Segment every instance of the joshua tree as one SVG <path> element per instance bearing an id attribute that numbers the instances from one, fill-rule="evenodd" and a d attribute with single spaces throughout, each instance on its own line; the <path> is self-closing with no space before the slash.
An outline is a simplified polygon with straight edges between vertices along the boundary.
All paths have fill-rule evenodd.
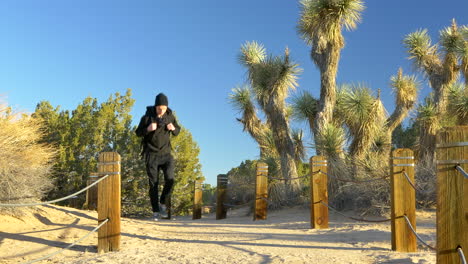
<path id="1" fill-rule="evenodd" d="M 320 98 L 317 108 L 317 113 L 314 122 L 313 131 L 317 141 L 317 136 L 324 132 L 324 129 L 327 124 L 331 124 L 336 100 L 336 78 L 341 51 L 344 46 L 344 38 L 341 31 L 343 27 L 349 30 L 355 29 L 358 23 L 361 19 L 361 13 L 364 9 L 363 0 L 303 0 L 301 3 L 301 15 L 297 26 L 298 32 L 311 48 L 311 57 L 313 61 L 320 70 L 321 80 Z M 318 144 L 318 153 L 322 152 Z"/>
<path id="2" fill-rule="evenodd" d="M 393 131 L 402 122 L 414 105 L 417 98 L 417 88 L 418 84 L 414 76 L 405 76 L 400 68 L 397 75 L 391 77 L 391 85 L 395 94 L 396 107 L 393 113 L 385 121 L 386 113 L 379 96 L 375 98 L 369 88 L 360 85 L 355 86 L 343 85 L 337 94 L 337 101 L 334 113 L 334 123 L 326 129 L 325 138 L 316 138 L 326 151 L 327 155 L 335 156 L 339 153 L 342 153 L 344 133 L 339 127 L 342 123 L 346 125 L 348 132 L 351 137 L 350 154 L 353 158 L 363 158 L 370 149 L 373 143 L 380 140 L 383 145 L 383 155 L 389 155 L 391 148 L 391 136 Z M 295 97 L 293 103 L 294 115 L 295 119 L 308 121 L 309 125 L 313 125 L 313 118 L 315 117 L 317 100 L 311 96 L 309 92 L 304 92 Z"/>
<path id="3" fill-rule="evenodd" d="M 468 88 L 467 90 L 468 85 L 465 85 L 461 83 L 454 83 L 449 89 L 449 99 L 448 112 L 451 117 L 455 118 L 455 123 L 458 125 L 468 125 Z"/>
<path id="4" fill-rule="evenodd" d="M 459 28 L 460 33 L 462 38 L 459 41 L 457 45 L 457 53 L 461 60 L 461 71 L 464 77 L 465 81 L 465 85 L 467 85 L 468 87 L 468 25 L 467 27 L 466 25 Z"/>
<path id="5" fill-rule="evenodd" d="M 267 56 L 264 47 L 254 42 L 248 42 L 241 47 L 241 52 L 239 58 L 240 63 L 247 67 L 248 76 L 256 101 L 265 114 L 267 119 L 267 123 L 271 128 L 272 135 L 280 160 L 282 176 L 286 179 L 297 178 L 297 171 L 295 161 L 295 148 L 288 121 L 288 110 L 285 101 L 288 95 L 289 89 L 295 89 L 297 85 L 297 77 L 301 70 L 298 66 L 289 60 L 289 50 L 286 48 L 284 56 Z M 294 189 L 299 188 L 299 180 L 293 180 L 290 182 Z"/>
<path id="6" fill-rule="evenodd" d="M 247 131 L 258 144 L 260 149 L 260 159 L 275 158 L 279 157 L 275 144 L 273 136 L 270 126 L 259 118 L 256 113 L 256 108 L 251 96 L 251 90 L 250 86 L 245 86 L 243 87 L 234 88 L 229 96 L 231 103 L 238 111 L 242 113 L 242 118 L 237 118 L 238 121 L 244 125 L 244 131 Z M 299 162 L 305 159 L 305 150 L 303 140 L 303 134 L 301 130 L 293 130 L 291 135 L 294 143 L 295 157 L 296 162 Z M 286 117 L 295 113 L 292 108 L 288 108 Z"/>
<path id="7" fill-rule="evenodd" d="M 362 85 L 343 85 L 339 91 L 335 115 L 336 121 L 345 124 L 352 139 L 349 148 L 349 155 L 355 160 L 363 159 L 370 149 L 372 145 L 381 132 L 382 126 L 385 122 L 386 112 L 380 99 L 380 94 L 377 98 L 372 95 L 372 92 L 369 88 Z"/>
<path id="8" fill-rule="evenodd" d="M 296 162 L 300 162 L 306 158 L 306 152 L 304 147 L 303 138 L 303 131 L 301 130 L 293 130 L 292 133 L 292 137 L 294 145 L 295 160 Z"/>
<path id="9" fill-rule="evenodd" d="M 244 130 L 248 132 L 251 136 L 257 143 L 260 149 L 260 157 L 264 158 L 268 156 L 271 156 L 272 152 L 271 145 L 268 139 L 268 135 L 271 133 L 268 125 L 261 120 L 257 115 L 255 105 L 252 101 L 251 92 L 251 88 L 247 86 L 242 87 L 234 88 L 229 96 L 230 100 L 232 104 L 238 111 L 242 113 L 242 118 L 236 119 L 243 124 Z"/>
<path id="10" fill-rule="evenodd" d="M 467 35 L 466 31 L 466 26 L 459 30 L 454 19 L 451 27 L 446 28 L 440 32 L 440 38 L 439 45 L 433 45 L 426 29 L 419 30 L 415 32 L 408 34 L 404 40 L 404 43 L 416 67 L 426 75 L 433 90 L 433 98 L 425 101 L 432 101 L 421 109 L 420 114 L 422 114 L 419 149 L 419 160 L 433 161 L 435 150 L 435 140 L 436 134 L 441 126 L 442 117 L 446 114 L 448 98 L 448 89 L 456 80 L 460 69 L 466 69 L 468 55 L 466 44 L 466 40 L 464 41 L 463 35 Z M 458 62 L 461 55 L 461 68 Z M 432 122 L 424 122 L 428 120 Z"/>
<path id="11" fill-rule="evenodd" d="M 391 77 L 391 85 L 393 90 L 395 94 L 395 110 L 386 121 L 382 132 L 383 134 L 383 151 L 382 156 L 387 157 L 390 155 L 392 138 L 392 134 L 396 127 L 400 125 L 404 119 L 408 116 L 409 111 L 414 107 L 417 99 L 418 83 L 415 76 L 411 76 L 403 75 L 401 67 L 396 75 Z"/>
<path id="12" fill-rule="evenodd" d="M 312 96 L 309 92 L 303 90 L 303 92 L 294 97 L 292 107 L 293 112 L 292 116 L 297 120 L 302 121 L 306 121 L 309 125 L 311 134 L 314 130 L 314 121 L 317 111 L 318 100 Z"/>
<path id="13" fill-rule="evenodd" d="M 346 137 L 344 131 L 341 126 L 341 124 L 335 124 L 336 122 L 327 124 L 322 130 L 319 135 L 315 136 L 315 140 L 316 150 L 320 145 L 321 153 L 322 154 L 336 159 L 345 157 L 343 149 L 346 142 Z M 303 92 L 294 97 L 292 106 L 294 118 L 299 121 L 304 121 L 308 123 L 312 133 L 314 130 L 314 122 L 317 112 L 318 100 L 312 96 L 309 92 L 303 90 Z"/>

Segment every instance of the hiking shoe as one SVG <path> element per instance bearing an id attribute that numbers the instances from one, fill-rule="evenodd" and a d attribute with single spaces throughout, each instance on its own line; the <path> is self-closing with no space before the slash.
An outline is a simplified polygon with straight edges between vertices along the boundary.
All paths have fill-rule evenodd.
<path id="1" fill-rule="evenodd" d="M 168 216 L 167 207 L 163 204 L 159 204 L 160 210 L 159 214 L 160 218 L 168 218 Z"/>
<path id="2" fill-rule="evenodd" d="M 159 220 L 161 217 L 159 213 L 160 212 L 153 212 L 152 220 L 155 221 L 159 221 Z"/>

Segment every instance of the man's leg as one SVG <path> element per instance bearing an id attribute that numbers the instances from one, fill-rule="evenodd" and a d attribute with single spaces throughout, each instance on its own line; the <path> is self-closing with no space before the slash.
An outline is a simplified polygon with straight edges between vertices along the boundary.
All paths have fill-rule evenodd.
<path id="1" fill-rule="evenodd" d="M 154 212 L 159 212 L 159 204 L 158 187 L 159 179 L 158 175 L 159 171 L 159 168 L 156 157 L 155 155 L 147 154 L 148 155 L 146 159 L 146 167 L 147 173 L 149 180 L 149 194 L 151 202 L 152 210 Z"/>
<path id="2" fill-rule="evenodd" d="M 169 206 L 168 202 L 173 188 L 174 182 L 174 168 L 175 166 L 173 157 L 169 154 L 165 160 L 165 163 L 161 165 L 164 175 L 164 185 L 163 190 L 161 196 L 161 203 L 167 205 L 165 206 Z"/>

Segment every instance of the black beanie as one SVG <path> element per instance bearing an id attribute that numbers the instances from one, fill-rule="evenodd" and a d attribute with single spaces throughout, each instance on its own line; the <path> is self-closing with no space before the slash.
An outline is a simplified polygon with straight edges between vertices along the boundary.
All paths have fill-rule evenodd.
<path id="1" fill-rule="evenodd" d="M 156 97 L 155 102 L 155 106 L 158 106 L 163 105 L 168 106 L 168 100 L 167 96 L 162 93 L 159 93 Z"/>

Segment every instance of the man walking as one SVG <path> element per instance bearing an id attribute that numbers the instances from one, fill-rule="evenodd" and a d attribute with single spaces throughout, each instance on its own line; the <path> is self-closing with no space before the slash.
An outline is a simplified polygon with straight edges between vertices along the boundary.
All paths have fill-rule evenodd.
<path id="1" fill-rule="evenodd" d="M 167 208 L 174 182 L 174 159 L 171 153 L 171 148 L 170 135 L 178 136 L 180 128 L 170 108 L 168 108 L 168 97 L 160 92 L 156 97 L 154 106 L 148 106 L 145 114 L 141 119 L 136 132 L 137 136 L 143 137 L 142 146 L 143 144 L 143 154 L 145 158 L 147 172 L 149 179 L 149 192 L 153 213 L 153 217 L 155 221 L 168 217 L 168 212 Z M 158 195 L 159 177 L 158 177 L 160 169 L 164 172 L 164 185 L 160 199 Z"/>

